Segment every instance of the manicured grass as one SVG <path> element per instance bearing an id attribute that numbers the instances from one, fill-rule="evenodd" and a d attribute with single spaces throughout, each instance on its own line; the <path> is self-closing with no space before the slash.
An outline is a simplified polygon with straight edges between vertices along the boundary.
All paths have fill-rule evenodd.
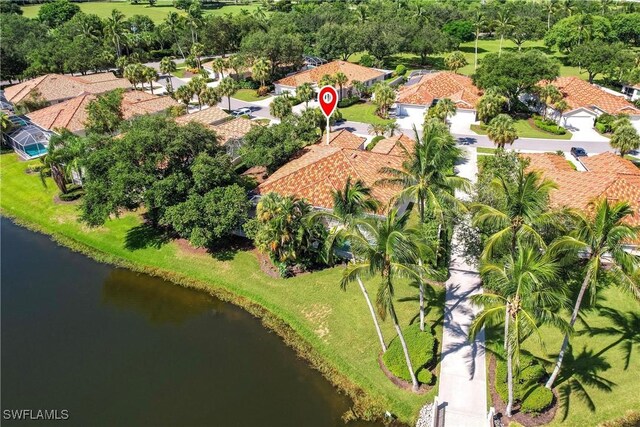
<path id="1" fill-rule="evenodd" d="M 495 154 L 496 150 L 496 149 L 493 148 L 477 147 L 476 150 L 478 154 L 482 154 L 491 155 Z"/>
<path id="2" fill-rule="evenodd" d="M 359 103 L 348 107 L 339 109 L 342 115 L 345 120 L 373 124 L 387 124 L 392 122 L 394 120 L 380 118 L 375 112 L 377 107 L 371 103 Z"/>
<path id="3" fill-rule="evenodd" d="M 572 134 L 569 132 L 563 135 L 558 135 L 546 132 L 536 128 L 530 124 L 528 120 L 520 119 L 515 121 L 514 125 L 520 138 L 526 138 L 551 139 L 567 140 L 571 139 Z M 487 133 L 484 125 L 471 124 L 470 129 L 476 133 L 482 135 L 486 135 Z"/>
<path id="4" fill-rule="evenodd" d="M 263 100 L 270 96 L 263 96 L 261 97 L 256 94 L 256 90 L 252 89 L 240 89 L 231 97 L 233 98 L 247 102 L 253 102 Z"/>
<path id="5" fill-rule="evenodd" d="M 254 253 L 248 250 L 229 251 L 212 255 L 185 249 L 175 242 L 165 243 L 145 241 L 139 213 L 126 213 L 93 230 L 77 222 L 77 205 L 53 203 L 53 198 L 57 192 L 52 180 L 48 179 L 48 187 L 44 188 L 38 176 L 25 174 L 28 163 L 20 161 L 14 153 L 0 155 L 0 205 L 2 214 L 15 218 L 82 250 L 91 250 L 96 257 L 113 262 L 121 262 L 168 278 L 174 281 L 233 294 L 237 297 L 234 301 L 245 306 L 252 303 L 257 304 L 288 325 L 315 350 L 312 356 L 326 373 L 338 372 L 364 391 L 380 410 L 389 410 L 405 422 L 413 423 L 420 407 L 437 393 L 437 383 L 428 394 L 418 395 L 399 389 L 389 381 L 378 366 L 379 343 L 368 310 L 357 285 L 350 285 L 345 292 L 340 289 L 341 267 L 324 270 L 289 279 L 274 279 L 263 273 Z M 403 328 L 418 314 L 417 290 L 399 282 L 396 288 L 396 308 Z M 439 303 L 434 304 L 429 313 L 429 324 L 433 325 L 436 319 L 441 322 L 443 293 L 439 292 Z M 388 344 L 395 335 L 391 321 L 387 320 L 381 325 Z M 367 280 L 370 294 L 375 297 L 377 280 Z M 440 342 L 441 328 L 439 324 L 435 327 L 435 335 Z M 402 302 L 407 297 L 415 300 Z"/>
<path id="6" fill-rule="evenodd" d="M 113 9 L 119 10 L 127 17 L 137 14 L 145 15 L 151 18 L 154 22 L 159 23 L 163 21 L 169 12 L 177 12 L 184 14 L 186 13 L 173 7 L 173 1 L 169 0 L 159 0 L 155 6 L 151 7 L 147 3 L 142 1 L 138 4 L 132 4 L 126 1 L 90 2 L 77 3 L 82 12 L 89 14 L 95 14 L 102 18 L 110 16 Z M 238 13 L 243 9 L 252 12 L 258 5 L 235 5 L 229 4 L 216 9 L 204 9 L 204 14 L 222 15 L 229 13 Z M 22 6 L 24 16 L 30 18 L 36 18 L 41 5 Z"/>

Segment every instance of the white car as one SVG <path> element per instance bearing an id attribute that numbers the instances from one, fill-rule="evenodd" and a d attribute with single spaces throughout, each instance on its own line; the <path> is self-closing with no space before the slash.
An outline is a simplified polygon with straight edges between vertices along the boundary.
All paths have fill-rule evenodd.
<path id="1" fill-rule="evenodd" d="M 231 114 L 232 116 L 237 117 L 245 116 L 250 116 L 251 112 L 251 110 L 252 109 L 244 107 L 246 108 L 241 108 L 233 111 Z"/>

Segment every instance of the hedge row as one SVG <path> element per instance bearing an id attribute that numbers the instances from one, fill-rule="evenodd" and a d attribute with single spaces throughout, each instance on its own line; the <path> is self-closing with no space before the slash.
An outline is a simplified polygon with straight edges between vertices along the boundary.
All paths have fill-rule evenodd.
<path id="1" fill-rule="evenodd" d="M 558 135 L 562 135 L 566 134 L 566 129 L 557 125 L 555 122 L 537 117 L 534 117 L 533 121 L 536 127 L 544 131 L 554 134 Z"/>
<path id="2" fill-rule="evenodd" d="M 428 328 L 424 331 L 421 331 L 418 322 L 406 328 L 402 331 L 406 342 L 412 364 L 419 382 L 423 384 L 429 384 L 432 380 L 433 376 L 427 367 L 433 360 L 434 356 L 435 338 Z M 411 381 L 410 375 L 407 367 L 403 350 L 400 340 L 396 337 L 391 342 L 386 352 L 383 356 L 383 361 L 386 367 L 397 377 L 407 381 Z"/>
<path id="3" fill-rule="evenodd" d="M 345 98 L 341 99 L 338 103 L 338 107 L 341 108 L 346 108 L 360 102 L 360 98 L 356 96 L 352 96 Z"/>
<path id="4" fill-rule="evenodd" d="M 521 410 L 526 413 L 540 413 L 551 405 L 553 398 L 553 394 L 550 389 L 545 388 L 541 382 L 547 373 L 541 364 L 532 357 L 522 356 L 520 360 L 520 372 L 518 376 L 514 371 L 514 401 L 521 401 Z M 506 362 L 501 360 L 496 360 L 496 382 L 495 387 L 496 391 L 505 403 L 508 401 L 507 368 Z"/>

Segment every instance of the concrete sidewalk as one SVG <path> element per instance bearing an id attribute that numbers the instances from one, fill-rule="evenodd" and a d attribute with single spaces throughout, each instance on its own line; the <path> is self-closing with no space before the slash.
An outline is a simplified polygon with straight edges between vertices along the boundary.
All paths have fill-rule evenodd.
<path id="1" fill-rule="evenodd" d="M 487 425 L 487 398 L 486 369 L 484 343 L 484 332 L 480 333 L 474 342 L 468 341 L 468 330 L 475 314 L 479 311 L 479 307 L 475 307 L 469 299 L 471 295 L 482 292 L 480 277 L 475 267 L 469 264 L 454 251 L 461 244 L 455 231 L 452 241 L 454 254 L 450 264 L 450 277 L 445 284 L 446 290 L 443 331 L 443 336 L 438 398 L 444 414 L 444 427 L 481 427 Z M 477 170 L 477 155 L 475 149 L 466 148 L 467 158 L 465 162 L 456 166 L 458 174 L 475 182 Z M 468 199 L 467 194 L 456 194 L 459 199 Z"/>

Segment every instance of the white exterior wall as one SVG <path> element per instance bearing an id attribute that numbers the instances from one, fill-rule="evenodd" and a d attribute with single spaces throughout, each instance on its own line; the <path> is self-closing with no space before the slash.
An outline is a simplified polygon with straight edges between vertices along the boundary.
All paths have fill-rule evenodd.
<path id="1" fill-rule="evenodd" d="M 630 119 L 632 124 L 639 134 L 640 134 L 640 116 L 630 116 Z"/>
<path id="2" fill-rule="evenodd" d="M 424 122 L 424 116 L 427 110 L 426 106 L 415 105 L 403 104 L 397 104 L 398 115 L 403 117 L 407 117 L 409 120 L 420 123 Z"/>
<path id="3" fill-rule="evenodd" d="M 280 95 L 286 92 L 288 92 L 291 96 L 295 96 L 296 92 L 296 88 L 288 86 L 276 84 L 274 86 L 276 95 Z"/>
<path id="4" fill-rule="evenodd" d="M 462 109 L 458 108 L 455 115 L 448 119 L 450 126 L 451 133 L 468 134 L 470 130 L 470 125 L 476 122 L 476 111 L 472 110 Z"/>

